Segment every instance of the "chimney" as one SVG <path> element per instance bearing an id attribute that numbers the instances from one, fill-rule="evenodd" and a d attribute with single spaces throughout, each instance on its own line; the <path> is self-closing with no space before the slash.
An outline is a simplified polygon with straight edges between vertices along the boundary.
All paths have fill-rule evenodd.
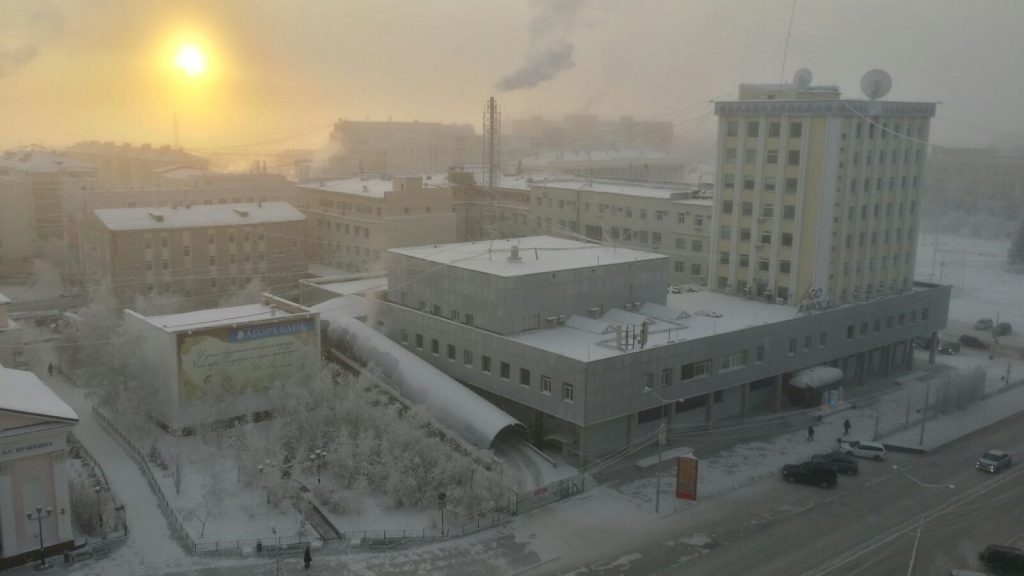
<path id="1" fill-rule="evenodd" d="M 519 248 L 518 244 L 512 244 L 510 254 L 507 261 L 511 262 L 521 262 L 522 260 L 519 253 Z"/>

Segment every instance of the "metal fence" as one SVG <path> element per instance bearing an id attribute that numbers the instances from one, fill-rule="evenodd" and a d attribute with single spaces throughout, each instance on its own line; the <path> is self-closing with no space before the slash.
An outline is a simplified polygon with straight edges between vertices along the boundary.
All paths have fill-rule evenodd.
<path id="1" fill-rule="evenodd" d="M 220 541 L 194 542 L 192 553 L 197 554 L 226 553 L 244 552 L 248 550 L 268 554 L 292 552 L 296 551 L 300 552 L 304 550 L 306 546 L 322 546 L 323 540 L 319 538 L 304 538 L 297 536 L 287 536 L 279 537 L 275 536 L 271 538 L 256 538 Z"/>

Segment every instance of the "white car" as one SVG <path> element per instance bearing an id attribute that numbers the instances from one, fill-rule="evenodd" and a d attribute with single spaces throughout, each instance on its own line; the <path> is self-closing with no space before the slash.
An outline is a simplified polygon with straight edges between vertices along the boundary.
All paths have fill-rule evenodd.
<path id="1" fill-rule="evenodd" d="M 880 461 L 886 456 L 886 449 L 881 443 L 870 441 L 850 441 L 840 443 L 840 450 L 848 455 Z"/>

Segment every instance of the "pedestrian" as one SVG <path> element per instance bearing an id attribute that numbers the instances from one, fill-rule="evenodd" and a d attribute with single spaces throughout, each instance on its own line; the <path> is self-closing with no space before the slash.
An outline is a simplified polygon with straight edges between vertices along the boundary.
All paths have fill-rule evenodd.
<path id="1" fill-rule="evenodd" d="M 807 434 L 807 442 L 812 442 L 814 438 L 815 430 L 813 426 L 814 425 L 812 425 L 808 427 Z"/>
<path id="2" fill-rule="evenodd" d="M 262 543 L 260 539 L 258 539 L 256 545 L 256 551 L 257 555 L 261 554 L 262 552 L 263 547 Z"/>
<path id="3" fill-rule="evenodd" d="M 52 362 L 50 363 L 49 363 L 47 368 L 49 376 L 52 377 L 54 372 L 53 366 Z"/>
<path id="4" fill-rule="evenodd" d="M 312 560 L 310 547 L 307 545 L 304 552 L 304 569 L 308 570 L 310 566 Z"/>
<path id="5" fill-rule="evenodd" d="M 849 435 L 849 433 L 852 427 L 852 425 L 849 419 L 847 417 L 844 422 L 843 427 L 844 425 L 844 436 Z"/>

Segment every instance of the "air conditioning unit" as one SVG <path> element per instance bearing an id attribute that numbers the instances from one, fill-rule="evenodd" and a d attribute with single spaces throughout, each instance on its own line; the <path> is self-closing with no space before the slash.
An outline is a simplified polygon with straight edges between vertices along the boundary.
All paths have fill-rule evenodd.
<path id="1" fill-rule="evenodd" d="M 590 318 L 600 318 L 602 314 L 602 306 L 596 306 L 588 309 L 588 314 Z"/>

